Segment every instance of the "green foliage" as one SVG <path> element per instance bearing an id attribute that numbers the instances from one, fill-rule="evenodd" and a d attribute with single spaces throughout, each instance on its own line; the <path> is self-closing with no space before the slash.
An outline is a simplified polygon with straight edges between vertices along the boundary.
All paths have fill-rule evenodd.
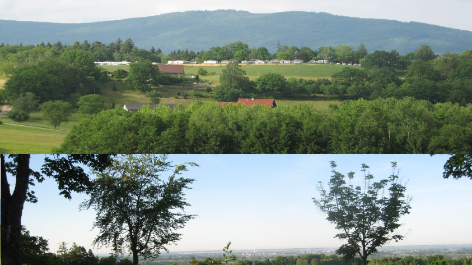
<path id="1" fill-rule="evenodd" d="M 31 236 L 29 231 L 27 230 L 25 226 L 22 226 L 20 240 L 20 246 L 21 264 L 43 264 L 47 261 L 48 257 L 47 258 L 46 252 L 49 250 L 48 245 L 48 241 L 43 238 L 44 237 Z"/>
<path id="2" fill-rule="evenodd" d="M 35 99 L 36 95 L 30 92 L 28 92 L 23 95 L 22 95 L 13 101 L 13 109 L 17 110 L 21 110 L 27 113 L 29 113 L 36 109 L 38 106 L 38 100 Z"/>
<path id="3" fill-rule="evenodd" d="M 151 91 L 146 93 L 146 97 L 150 99 L 151 103 L 159 104 L 160 102 L 160 97 L 162 97 L 162 95 L 159 91 L 155 90 L 153 90 Z"/>
<path id="4" fill-rule="evenodd" d="M 52 101 L 44 102 L 40 107 L 41 111 L 43 114 L 43 118 L 49 121 L 54 127 L 55 128 L 61 124 L 63 122 L 67 122 L 69 117 L 71 116 L 72 107 L 70 103 L 59 100 L 55 100 L 57 101 Z"/>
<path id="5" fill-rule="evenodd" d="M 108 109 L 107 108 L 103 101 L 101 96 L 96 94 L 92 94 L 80 97 L 77 103 L 78 107 L 79 107 L 78 112 L 78 113 L 91 115 L 91 114 L 95 114 L 106 109 Z"/>
<path id="6" fill-rule="evenodd" d="M 223 264 L 227 265 L 231 262 L 237 260 L 237 258 L 234 254 L 229 257 L 227 255 L 231 254 L 232 253 L 232 249 L 231 252 L 229 249 L 231 242 L 227 242 L 229 243 L 223 249 L 223 258 L 222 263 L 225 263 Z"/>
<path id="7" fill-rule="evenodd" d="M 408 67 L 408 71 L 405 76 L 405 80 L 410 83 L 416 81 L 423 81 L 427 80 L 436 82 L 440 80 L 441 76 L 439 71 L 435 70 L 432 64 L 421 60 L 416 60 Z"/>
<path id="8" fill-rule="evenodd" d="M 131 88 L 145 92 L 150 91 L 151 87 L 159 85 L 159 71 L 157 67 L 153 67 L 151 60 L 138 59 L 137 61 L 130 64 L 130 73 L 125 81 Z"/>
<path id="9" fill-rule="evenodd" d="M 352 60 L 354 56 L 353 48 L 347 45 L 339 45 L 335 48 L 334 55 L 337 61 L 339 61 L 340 62 Z"/>
<path id="10" fill-rule="evenodd" d="M 114 77 L 117 79 L 124 79 L 128 76 L 128 72 L 122 69 L 117 69 L 114 73 Z M 116 91 L 115 89 L 114 91 Z"/>
<path id="11" fill-rule="evenodd" d="M 81 264 L 96 265 L 101 264 L 99 258 L 93 254 L 92 250 L 90 248 L 87 252 L 83 246 L 80 246 L 73 242 L 71 247 L 67 249 L 67 245 L 65 242 L 61 242 L 59 248 L 57 252 L 58 253 L 57 257 L 61 264 Z M 113 263 L 113 265 L 115 264 L 117 263 Z"/>
<path id="12" fill-rule="evenodd" d="M 206 76 L 208 75 L 208 71 L 205 69 L 200 67 L 197 72 L 198 75 L 202 76 Z"/>
<path id="13" fill-rule="evenodd" d="M 35 94 L 39 99 L 40 103 L 51 100 L 65 99 L 69 94 L 76 92 L 79 88 L 80 81 L 76 74 L 76 70 L 63 62 L 52 59 L 31 66 L 27 66 L 17 69 L 4 85 L 6 91 L 11 97 L 16 98 L 20 97 L 20 95 L 30 92 Z"/>
<path id="14" fill-rule="evenodd" d="M 276 58 L 279 60 L 290 60 L 292 56 L 289 52 L 285 51 L 281 51 L 277 53 Z"/>
<path id="15" fill-rule="evenodd" d="M 166 244 L 175 243 L 182 236 L 174 231 L 182 227 L 195 216 L 174 211 L 179 210 L 183 211 L 185 206 L 190 206 L 183 197 L 183 192 L 195 180 L 177 176 L 187 170 L 187 166 L 199 166 L 192 162 L 175 166 L 168 162 L 166 156 L 143 155 L 137 156 L 127 155 L 129 156 L 121 156 L 114 160 L 112 165 L 103 171 L 94 173 L 98 176 L 94 181 L 94 187 L 90 195 L 90 199 L 81 204 L 81 208 L 86 209 L 93 207 L 97 212 L 94 226 L 100 229 L 99 235 L 94 239 L 94 244 L 99 246 L 103 245 L 113 247 L 114 252 L 121 253 L 127 249 L 133 253 L 133 263 L 138 265 L 138 254 L 145 259 L 157 258 L 162 250 L 167 251 Z M 162 173 L 170 170 L 172 172 L 167 181 L 161 177 Z"/>
<path id="16" fill-rule="evenodd" d="M 13 120 L 18 122 L 22 122 L 28 120 L 29 118 L 29 114 L 26 112 L 22 110 L 12 110 L 7 113 L 7 117 Z"/>
<path id="17" fill-rule="evenodd" d="M 220 87 L 216 87 L 213 91 L 213 96 L 217 101 L 224 102 L 236 102 L 239 98 L 244 96 L 244 94 L 241 90 L 233 88 L 229 88 L 221 86 Z"/>
<path id="18" fill-rule="evenodd" d="M 271 59 L 271 56 L 267 48 L 263 47 L 259 47 L 256 52 L 257 56 L 257 59 L 263 60 L 267 60 Z"/>
<path id="19" fill-rule="evenodd" d="M 471 106 L 462 107 L 458 104 L 444 103 L 433 104 L 424 100 L 417 100 L 410 97 L 399 99 L 391 98 L 385 99 L 344 101 L 339 107 L 321 110 L 306 105 L 290 106 L 280 106 L 272 109 L 265 106 L 246 107 L 241 105 L 226 105 L 221 107 L 214 103 L 195 104 L 186 109 L 169 110 L 166 106 L 159 107 L 151 113 L 139 112 L 127 112 L 123 110 L 108 110 L 91 117 L 83 119 L 79 125 L 73 128 L 58 151 L 62 153 L 246 153 L 447 153 L 451 152 L 458 153 L 470 152 L 472 145 L 468 140 L 472 135 L 470 124 L 472 117 Z M 215 88 L 215 94 L 219 93 L 219 88 Z"/>
<path id="20" fill-rule="evenodd" d="M 226 68 L 222 70 L 222 74 L 220 76 L 220 85 L 225 88 L 230 89 L 235 89 L 243 91 L 249 91 L 252 87 L 248 77 L 245 76 L 246 72 L 242 69 L 237 62 L 233 61 L 226 65 Z"/>
<path id="21" fill-rule="evenodd" d="M 364 60 L 362 62 L 362 67 L 368 70 L 383 68 L 389 69 L 391 70 L 395 70 L 399 69 L 399 59 L 400 55 L 399 54 L 396 50 L 392 50 L 391 52 L 383 51 L 374 51 L 373 53 L 366 55 Z"/>
<path id="22" fill-rule="evenodd" d="M 452 176 L 455 180 L 456 179 L 463 177 L 468 177 L 472 180 L 472 154 L 468 153 L 470 154 L 456 154 L 451 156 L 448 160 L 444 166 L 444 171 L 443 176 L 444 178 L 448 178 Z"/>
<path id="23" fill-rule="evenodd" d="M 281 75 L 280 74 L 268 73 L 269 74 L 264 74 L 257 78 L 255 82 L 255 88 L 260 92 L 265 93 L 263 92 L 268 92 L 272 94 L 272 95 L 278 92 L 284 92 L 287 88 L 287 80 Z"/>
<path id="24" fill-rule="evenodd" d="M 420 48 L 421 49 L 416 50 L 414 54 L 414 59 L 417 60 L 425 61 L 426 62 L 431 60 L 435 58 L 436 56 L 434 52 L 432 50 L 430 46 L 423 44 L 422 44 Z"/>
<path id="25" fill-rule="evenodd" d="M 377 248 L 387 243 L 392 240 L 396 242 L 403 239 L 402 235 L 392 233 L 401 226 L 399 222 L 400 217 L 409 213 L 411 199 L 405 196 L 406 187 L 401 184 L 398 176 L 395 172 L 396 166 L 396 162 L 392 162 L 393 171 L 391 176 L 387 179 L 382 180 L 378 182 L 371 182 L 374 176 L 367 172 L 368 166 L 364 164 L 362 166 L 364 181 L 364 189 L 360 186 L 355 187 L 350 185 L 350 181 L 354 178 L 354 172 L 348 172 L 349 184 L 345 180 L 345 176 L 335 170 L 336 163 L 331 161 L 332 172 L 333 174 L 328 185 L 330 189 L 326 191 L 320 182 L 318 188 L 321 198 L 317 199 L 313 198 L 315 204 L 320 210 L 328 215 L 327 220 L 337 226 L 335 228 L 342 231 L 334 237 L 341 239 L 347 240 L 347 243 L 342 245 L 335 253 L 341 255 L 346 262 L 359 255 L 365 265 L 367 264 L 367 257 L 377 252 Z M 384 189 L 388 190 L 387 195 L 382 192 Z"/>

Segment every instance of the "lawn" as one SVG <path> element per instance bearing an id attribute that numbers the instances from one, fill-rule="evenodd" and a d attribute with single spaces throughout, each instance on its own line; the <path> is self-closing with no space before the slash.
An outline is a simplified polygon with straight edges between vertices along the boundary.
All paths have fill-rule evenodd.
<path id="1" fill-rule="evenodd" d="M 248 65 L 241 65 L 241 68 L 246 71 L 246 76 L 248 76 L 250 80 L 255 80 L 261 75 L 269 73 L 275 73 L 283 75 L 287 79 L 291 77 L 308 79 L 329 78 L 335 73 L 340 72 L 345 67 L 354 67 L 361 68 L 358 66 L 349 66 L 326 64 L 257 64 L 259 65 L 252 64 Z M 225 64 L 209 65 L 204 65 L 201 64 L 197 65 L 184 65 L 184 70 L 186 75 L 196 75 L 199 68 L 203 68 L 209 72 L 209 76 L 200 76 L 200 78 L 210 83 L 210 85 L 215 86 L 219 85 L 219 77 L 226 66 Z M 129 66 L 123 65 L 118 66 L 100 66 L 108 71 L 112 71 L 118 69 L 123 69 L 129 71 Z"/>
<path id="2" fill-rule="evenodd" d="M 241 68 L 246 71 L 246 76 L 248 76 L 250 80 L 255 80 L 261 75 L 269 73 L 275 73 L 283 75 L 287 79 L 291 77 L 308 79 L 329 78 L 335 73 L 340 72 L 345 67 L 359 67 L 357 66 L 350 66 L 323 64 L 263 64 L 265 65 L 259 64 L 258 65 L 252 64 L 250 65 L 241 65 Z M 199 78 L 211 81 L 213 85 L 219 85 L 219 75 L 221 75 L 222 71 L 227 66 L 223 65 L 212 66 L 194 65 L 185 65 L 184 68 L 186 74 L 191 75 L 196 75 L 199 68 L 207 70 L 211 74 L 208 76 L 202 76 Z"/>
<path id="3" fill-rule="evenodd" d="M 11 125 L 4 124 L 0 126 L 0 152 L 5 154 L 12 153 L 51 153 L 52 149 L 61 145 L 68 132 L 69 131 L 43 129 L 35 127 L 30 127 Z M 1 118 L 4 123 L 6 119 Z"/>

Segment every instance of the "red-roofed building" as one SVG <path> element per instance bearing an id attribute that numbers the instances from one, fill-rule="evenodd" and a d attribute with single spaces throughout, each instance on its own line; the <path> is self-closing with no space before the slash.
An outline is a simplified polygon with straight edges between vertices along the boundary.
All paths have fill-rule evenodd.
<path id="1" fill-rule="evenodd" d="M 255 104 L 268 106 L 272 108 L 277 106 L 277 105 L 274 99 L 264 99 L 244 98 L 239 98 L 237 102 L 218 102 L 219 106 L 242 103 L 247 106 L 251 106 L 255 105 Z"/>
<path id="2" fill-rule="evenodd" d="M 184 66 L 182 65 L 161 65 L 163 64 L 159 65 L 158 66 L 159 71 L 160 71 L 167 74 L 175 75 L 180 74 L 184 74 Z"/>

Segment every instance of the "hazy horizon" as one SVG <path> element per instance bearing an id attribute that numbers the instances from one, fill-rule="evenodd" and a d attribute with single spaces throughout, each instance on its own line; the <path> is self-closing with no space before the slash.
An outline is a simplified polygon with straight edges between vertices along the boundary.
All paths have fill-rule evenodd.
<path id="1" fill-rule="evenodd" d="M 117 20 L 152 16 L 176 12 L 230 9 L 247 11 L 253 13 L 273 13 L 289 11 L 324 12 L 335 15 L 364 18 L 385 19 L 406 22 L 412 21 L 458 29 L 472 31 L 472 25 L 469 21 L 469 12 L 472 8 L 472 2 L 465 0 L 451 0 L 446 3 L 435 0 L 426 2 L 419 0 L 378 1 L 374 0 L 362 0 L 358 1 L 340 0 L 327 1 L 311 0 L 294 0 L 290 1 L 280 0 L 267 1 L 263 0 L 257 2 L 244 0 L 237 1 L 233 0 L 226 1 L 208 0 L 198 2 L 185 0 L 178 2 L 168 2 L 163 5 L 150 0 L 139 0 L 132 2 L 120 0 L 113 1 L 109 0 L 97 1 L 86 0 L 78 2 L 67 1 L 47 0 L 39 2 L 31 0 L 0 0 L 0 19 L 8 20 L 67 23 L 81 23 Z"/>

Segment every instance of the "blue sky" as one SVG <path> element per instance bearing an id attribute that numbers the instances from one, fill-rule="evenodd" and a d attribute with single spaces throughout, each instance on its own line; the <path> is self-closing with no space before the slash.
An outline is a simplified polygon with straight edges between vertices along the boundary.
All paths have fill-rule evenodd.
<path id="1" fill-rule="evenodd" d="M 315 206 L 311 198 L 319 196 L 316 186 L 319 180 L 327 184 L 331 175 L 330 161 L 336 161 L 338 171 L 345 174 L 350 171 L 357 172 L 354 181 L 362 181 L 361 164 L 366 163 L 377 180 L 386 178 L 392 173 L 390 162 L 398 161 L 399 174 L 407 184 L 407 194 L 413 197 L 411 214 L 400 219 L 403 226 L 398 230 L 406 236 L 405 240 L 390 245 L 471 244 L 472 196 L 472 180 L 466 179 L 455 180 L 442 178 L 442 168 L 448 156 L 410 155 L 170 155 L 169 160 L 177 164 L 189 161 L 198 163 L 200 167 L 190 169 L 184 176 L 196 179 L 184 196 L 192 206 L 186 209 L 186 213 L 199 215 L 194 219 L 189 221 L 184 229 L 179 230 L 183 235 L 178 244 L 169 246 L 170 251 L 213 250 L 221 249 L 228 241 L 232 242 L 231 249 L 339 247 L 343 242 L 333 237 L 337 232 L 324 215 Z M 77 243 L 98 254 L 111 252 L 105 248 L 97 249 L 92 247 L 92 242 L 98 231 L 92 230 L 95 214 L 93 210 L 79 211 L 78 206 L 87 196 L 75 193 L 70 201 L 60 196 L 55 182 L 49 179 L 33 188 L 40 201 L 36 204 L 25 203 L 22 222 L 33 235 L 48 238 L 51 251 L 56 253 L 59 242 Z M 32 155 L 32 167 L 40 166 L 45 155 Z"/>
<path id="2" fill-rule="evenodd" d="M 152 16 L 167 13 L 194 10 L 207 10 L 228 9 L 243 10 L 255 13 L 267 13 L 292 11 L 326 12 L 337 15 L 367 18 L 375 18 L 405 21 L 415 21 L 472 31 L 472 23 L 470 23 L 470 10 L 472 10 L 472 1 L 466 0 L 451 0 L 447 1 L 431 0 L 427 1 L 421 0 L 336 0 L 327 1 L 321 0 L 261 0 L 257 1 L 247 0 L 205 0 L 195 1 L 191 0 L 171 1 L 137 0 L 133 1 L 123 0 L 103 0 L 99 1 L 85 0 L 80 1 L 64 0 L 0 0 L 0 19 L 27 21 L 38 21 L 72 23 L 90 22 L 122 19 L 126 18 Z"/>

